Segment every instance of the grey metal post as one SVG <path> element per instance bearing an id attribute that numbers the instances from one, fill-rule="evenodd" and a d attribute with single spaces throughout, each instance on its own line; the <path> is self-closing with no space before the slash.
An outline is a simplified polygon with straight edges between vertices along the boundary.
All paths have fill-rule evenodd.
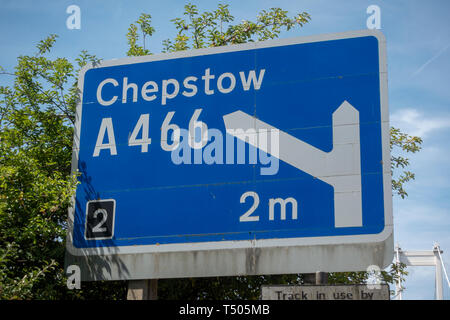
<path id="1" fill-rule="evenodd" d="M 435 280 L 436 296 L 436 300 L 443 300 L 443 288 L 442 269 L 442 265 L 439 253 L 437 252 L 440 252 L 440 248 L 438 244 L 435 244 L 433 250 L 435 254 L 436 264 Z"/>
<path id="2" fill-rule="evenodd" d="M 316 285 L 324 285 L 328 283 L 328 273 L 326 272 L 317 271 L 315 275 L 315 281 Z"/>
<path id="3" fill-rule="evenodd" d="M 150 279 L 148 280 L 132 280 L 128 281 L 127 300 L 158 300 L 157 290 L 158 284 L 158 279 Z"/>
<path id="4" fill-rule="evenodd" d="M 323 285 L 328 283 L 328 273 L 326 272 L 317 271 L 316 273 L 309 273 L 303 274 L 304 276 L 304 282 L 305 284 L 318 285 Z"/>

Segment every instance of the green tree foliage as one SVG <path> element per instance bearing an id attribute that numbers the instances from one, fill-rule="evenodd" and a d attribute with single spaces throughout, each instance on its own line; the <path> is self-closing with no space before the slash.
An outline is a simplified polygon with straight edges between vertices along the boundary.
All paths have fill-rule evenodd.
<path id="1" fill-rule="evenodd" d="M 405 183 L 411 180 L 414 180 L 415 176 L 411 171 L 407 170 L 409 164 L 409 159 L 402 155 L 391 156 L 391 172 L 393 177 L 392 182 L 392 190 L 403 199 L 408 195 L 404 188 Z M 398 128 L 390 127 L 390 136 L 391 138 L 390 143 L 391 153 L 397 153 L 399 148 L 403 154 L 408 153 L 415 153 L 421 150 L 422 139 L 419 137 L 413 136 L 403 133 Z M 399 169 L 402 172 L 398 173 Z"/>
<path id="2" fill-rule="evenodd" d="M 0 299 L 53 299 L 74 296 L 89 295 L 89 286 L 85 292 L 69 292 L 66 288 L 66 280 L 63 268 L 65 246 L 67 210 L 76 185 L 76 177 L 71 175 L 71 160 L 74 118 L 78 95 L 76 81 L 77 69 L 65 58 L 50 59 L 46 57 L 57 39 L 56 35 L 52 35 L 37 44 L 36 55 L 19 57 L 14 72 L 0 71 L 3 77 L 11 77 L 13 82 L 12 86 L 0 86 Z M 83 51 L 76 60 L 78 69 L 88 62 L 94 63 L 99 62 L 97 58 Z"/>
<path id="3" fill-rule="evenodd" d="M 254 22 L 245 20 L 237 24 L 232 24 L 234 19 L 229 10 L 228 5 L 224 4 L 219 4 L 217 9 L 210 12 L 206 11 L 200 14 L 196 5 L 188 4 L 185 7 L 184 18 L 176 18 L 171 20 L 175 25 L 177 32 L 174 40 L 169 39 L 163 40 L 164 52 L 170 52 L 219 46 L 265 40 L 277 38 L 283 29 L 288 31 L 296 26 L 302 26 L 310 20 L 309 14 L 305 12 L 297 14 L 295 17 L 288 17 L 288 12 L 278 8 L 273 8 L 261 11 Z M 155 30 L 151 26 L 151 16 L 148 14 L 142 14 L 135 24 L 131 24 L 128 30 L 127 36 L 129 47 L 127 55 L 132 56 L 148 55 L 150 52 L 146 47 L 145 37 L 153 34 Z M 138 43 L 139 37 L 139 31 L 143 37 L 143 43 L 141 47 Z"/>
<path id="4" fill-rule="evenodd" d="M 99 59 L 83 50 L 73 64 L 65 58 L 49 59 L 48 55 L 55 43 L 57 36 L 53 35 L 38 43 L 36 54 L 19 56 L 14 71 L 8 72 L 0 68 L 0 76 L 12 79 L 12 85 L 0 87 L 0 299 L 124 299 L 126 295 L 126 282 L 82 282 L 82 290 L 67 290 L 66 277 L 63 267 L 68 208 L 77 183 L 76 177 L 71 175 L 71 156 L 75 110 L 79 97 L 76 82 L 78 70 L 87 63 L 98 63 Z M 219 5 L 216 10 L 200 13 L 195 5 L 187 4 L 183 18 L 172 19 L 177 31 L 173 40 L 168 39 L 163 42 L 165 52 L 211 47 L 277 38 L 281 31 L 303 26 L 311 17 L 304 12 L 290 18 L 287 12 L 277 8 L 261 11 L 255 21 L 243 21 L 233 25 L 234 18 L 230 13 L 227 5 Z M 161 298 L 210 299 L 258 299 L 260 285 L 273 283 L 302 284 L 302 275 L 277 275 L 272 276 L 224 277 L 197 279 L 169 279 L 159 281 L 159 294 Z M 127 35 L 129 49 L 126 55 L 135 56 L 152 54 L 146 42 L 155 32 L 149 14 L 142 14 L 136 22 L 130 25 Z M 404 134 L 393 128 L 391 147 L 398 147 L 407 152 L 417 152 L 420 148 L 421 139 Z M 393 188 L 402 197 L 406 196 L 403 185 L 415 176 L 406 170 L 409 164 L 407 158 L 393 157 L 392 170 L 404 169 L 403 174 L 393 182 Z M 330 282 L 341 283 L 367 281 L 367 273 L 330 273 Z M 395 272 L 391 271 L 384 274 L 386 282 L 392 282 Z"/>
<path id="5" fill-rule="evenodd" d="M 138 56 L 147 55 L 151 54 L 150 50 L 145 48 L 146 38 L 148 36 L 152 36 L 155 30 L 151 25 L 151 16 L 148 14 L 142 13 L 138 20 L 137 19 L 136 24 L 131 24 L 128 30 L 127 36 L 128 46 L 129 44 L 129 49 L 127 53 L 128 56 Z M 143 46 L 139 46 L 138 43 L 140 37 L 138 31 L 138 25 L 141 32 L 143 41 Z"/>

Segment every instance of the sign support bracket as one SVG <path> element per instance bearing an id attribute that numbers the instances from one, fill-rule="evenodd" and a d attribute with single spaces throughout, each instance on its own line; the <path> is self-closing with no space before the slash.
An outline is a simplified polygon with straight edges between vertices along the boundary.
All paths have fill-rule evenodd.
<path id="1" fill-rule="evenodd" d="M 158 279 L 144 279 L 142 280 L 129 280 L 128 283 L 127 296 L 127 300 L 158 300 Z"/>

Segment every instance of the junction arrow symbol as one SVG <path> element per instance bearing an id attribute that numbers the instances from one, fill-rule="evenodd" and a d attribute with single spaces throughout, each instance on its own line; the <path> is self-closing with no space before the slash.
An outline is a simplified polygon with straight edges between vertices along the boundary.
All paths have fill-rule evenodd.
<path id="1" fill-rule="evenodd" d="M 359 112 L 345 100 L 332 115 L 333 139 L 333 149 L 329 152 L 325 152 L 299 139 L 239 110 L 223 116 L 226 129 L 228 133 L 252 145 L 300 170 L 305 172 L 330 185 L 334 188 L 334 201 L 335 227 L 362 227 L 361 167 L 360 160 L 360 129 Z M 274 141 L 258 144 L 257 139 L 246 140 L 244 135 L 237 133 L 248 130 L 253 130 L 258 133 L 258 137 L 263 133 L 271 132 L 275 130 L 279 132 L 279 144 L 274 148 Z"/>

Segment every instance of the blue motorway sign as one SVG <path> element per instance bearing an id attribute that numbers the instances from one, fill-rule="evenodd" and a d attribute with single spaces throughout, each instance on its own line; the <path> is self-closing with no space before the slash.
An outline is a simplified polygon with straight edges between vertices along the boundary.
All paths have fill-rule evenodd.
<path id="1" fill-rule="evenodd" d="M 69 251 L 74 255 L 100 255 L 108 249 L 123 255 L 198 250 L 217 250 L 254 247 L 334 245 L 385 241 L 392 235 L 392 221 L 385 49 L 384 37 L 374 30 L 333 35 L 282 40 L 108 61 L 85 69 L 80 73 L 79 85 L 82 96 L 78 109 L 75 138 L 73 168 L 79 172 L 79 183 L 69 218 L 70 224 Z M 195 273 L 175 272 L 175 276 L 187 276 Z M 162 276 L 156 272 L 147 276 Z"/>

